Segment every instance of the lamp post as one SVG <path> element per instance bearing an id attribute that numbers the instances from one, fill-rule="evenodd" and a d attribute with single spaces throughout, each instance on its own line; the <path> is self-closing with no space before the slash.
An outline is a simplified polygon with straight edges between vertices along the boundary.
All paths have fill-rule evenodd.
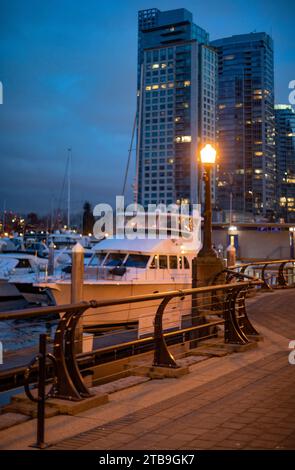
<path id="1" fill-rule="evenodd" d="M 205 198 L 204 222 L 203 235 L 203 244 L 202 248 L 198 254 L 198 257 L 204 257 L 208 256 L 213 257 L 218 257 L 212 247 L 212 212 L 211 189 L 211 169 L 215 163 L 216 155 L 216 151 L 210 144 L 206 144 L 204 148 L 200 151 L 201 157 L 201 161 L 204 166 Z"/>
<path id="2" fill-rule="evenodd" d="M 202 248 L 193 260 L 192 267 L 192 287 L 200 287 L 209 285 L 213 278 L 224 269 L 224 264 L 222 259 L 218 257 L 212 246 L 212 214 L 211 191 L 211 170 L 215 162 L 216 155 L 216 151 L 209 143 L 200 151 L 201 163 L 203 164 L 205 172 L 204 176 L 205 188 L 205 206 L 204 217 L 203 240 L 203 244 Z M 196 312 L 197 299 L 193 299 L 193 312 Z"/>

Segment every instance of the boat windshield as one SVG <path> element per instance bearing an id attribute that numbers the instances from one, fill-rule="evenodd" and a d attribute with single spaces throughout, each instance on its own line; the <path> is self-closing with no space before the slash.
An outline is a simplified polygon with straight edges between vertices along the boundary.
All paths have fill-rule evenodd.
<path id="1" fill-rule="evenodd" d="M 89 263 L 89 266 L 101 266 L 102 263 L 106 255 L 105 253 L 96 253 L 91 259 Z"/>
<path id="2" fill-rule="evenodd" d="M 130 254 L 124 264 L 124 266 L 128 267 L 145 268 L 146 268 L 148 262 L 150 257 L 149 255 Z"/>
<path id="3" fill-rule="evenodd" d="M 121 266 L 126 256 L 126 253 L 109 253 L 104 264 L 106 266 Z"/>

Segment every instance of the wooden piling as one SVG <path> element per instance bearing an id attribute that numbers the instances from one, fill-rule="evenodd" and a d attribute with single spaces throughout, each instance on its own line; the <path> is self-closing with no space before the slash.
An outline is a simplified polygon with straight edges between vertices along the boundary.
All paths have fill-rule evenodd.
<path id="1" fill-rule="evenodd" d="M 83 300 L 83 293 L 84 271 L 84 249 L 80 243 L 77 243 L 72 250 L 72 260 L 71 283 L 71 303 L 75 303 L 79 302 Z M 76 328 L 76 333 L 75 337 L 76 345 L 76 353 L 82 352 L 83 336 L 83 320 L 81 319 L 78 324 Z"/>

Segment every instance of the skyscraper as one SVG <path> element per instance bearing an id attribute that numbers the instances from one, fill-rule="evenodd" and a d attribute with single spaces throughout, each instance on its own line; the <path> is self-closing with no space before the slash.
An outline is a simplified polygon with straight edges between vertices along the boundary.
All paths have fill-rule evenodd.
<path id="1" fill-rule="evenodd" d="M 138 110 L 137 151 L 138 199 L 146 208 L 148 204 L 186 202 L 193 203 L 197 201 L 200 190 L 197 156 L 197 150 L 203 142 L 215 142 L 215 121 L 217 54 L 209 45 L 208 33 L 193 23 L 191 13 L 185 9 L 180 9 L 162 12 L 157 9 L 139 11 L 138 19 L 138 87 L 141 91 L 138 101 Z"/>
<path id="2" fill-rule="evenodd" d="M 220 156 L 218 178 L 217 199 L 222 209 L 228 211 L 232 199 L 232 209 L 237 218 L 256 216 L 273 217 L 276 208 L 275 193 L 275 161 L 274 102 L 273 41 L 266 33 L 251 33 L 249 34 L 237 35 L 213 41 L 211 45 L 215 47 L 218 53 L 218 143 Z"/>
<path id="3" fill-rule="evenodd" d="M 277 173 L 277 197 L 279 204 L 279 213 L 280 217 L 284 218 L 286 222 L 295 222 L 295 112 L 291 105 L 283 105 L 279 104 L 275 106 L 276 149 Z"/>

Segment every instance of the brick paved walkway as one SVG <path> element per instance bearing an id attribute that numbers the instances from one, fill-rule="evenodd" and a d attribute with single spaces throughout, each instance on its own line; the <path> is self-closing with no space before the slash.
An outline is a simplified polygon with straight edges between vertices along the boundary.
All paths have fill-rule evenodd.
<path id="1" fill-rule="evenodd" d="M 295 367 L 288 363 L 288 349 L 284 351 L 278 351 L 207 383 L 111 422 L 63 441 L 56 445 L 51 449 L 119 449 L 152 449 L 279 449 L 295 449 Z M 249 303 L 250 316 L 276 333 L 286 337 L 286 348 L 290 339 L 295 338 L 294 305 L 295 291 L 284 291 L 259 298 Z M 284 298 L 284 307 L 282 307 L 282 294 Z"/>

